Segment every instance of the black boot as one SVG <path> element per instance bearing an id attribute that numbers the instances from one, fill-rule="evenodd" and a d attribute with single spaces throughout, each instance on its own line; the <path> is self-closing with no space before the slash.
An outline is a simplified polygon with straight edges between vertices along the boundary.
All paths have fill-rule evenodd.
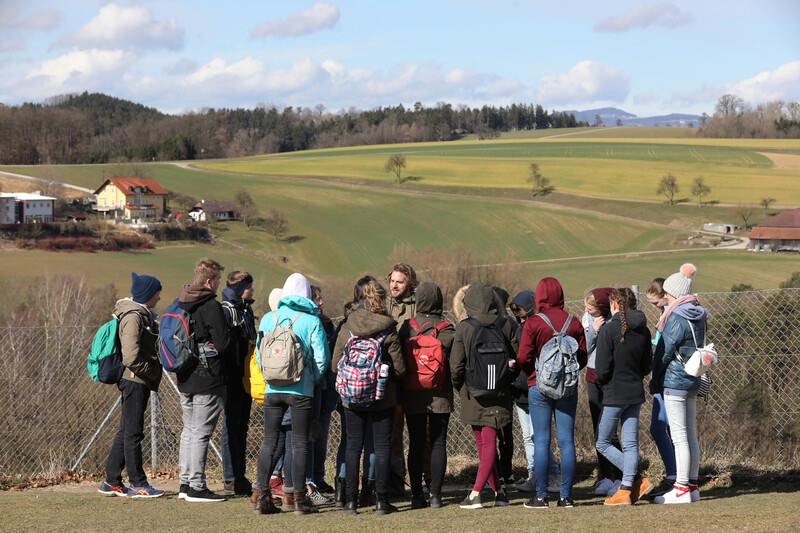
<path id="1" fill-rule="evenodd" d="M 399 510 L 389 502 L 387 494 L 377 494 L 376 499 L 377 499 L 375 511 L 375 515 L 384 515 L 396 512 Z"/>
<path id="2" fill-rule="evenodd" d="M 362 477 L 362 487 L 361 494 L 359 499 L 359 503 L 361 507 L 365 507 L 375 505 L 376 501 L 375 496 L 375 481 L 371 481 L 366 477 Z"/>
<path id="3" fill-rule="evenodd" d="M 343 510 L 344 514 L 351 515 L 357 515 L 357 493 L 348 493 L 346 496 L 346 502 L 344 505 Z"/>
<path id="4" fill-rule="evenodd" d="M 335 480 L 335 506 L 339 508 L 343 507 L 346 502 L 346 482 L 345 478 L 341 478 L 337 477 Z"/>

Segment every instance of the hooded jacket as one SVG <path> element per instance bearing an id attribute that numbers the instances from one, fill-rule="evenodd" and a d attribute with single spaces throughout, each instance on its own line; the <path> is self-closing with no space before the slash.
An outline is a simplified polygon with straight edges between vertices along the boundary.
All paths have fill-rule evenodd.
<path id="1" fill-rule="evenodd" d="M 696 392 L 700 386 L 700 378 L 687 374 L 684 369 L 684 363 L 676 357 L 676 351 L 680 352 L 682 360 L 686 362 L 697 348 L 689 324 L 690 319 L 698 344 L 704 345 L 707 313 L 701 306 L 687 303 L 676 308 L 667 319 L 657 344 L 653 360 L 651 392 L 656 393 L 669 389 L 692 392 Z"/>
<path id="2" fill-rule="evenodd" d="M 332 369 L 334 373 L 338 373 L 338 365 L 343 356 L 344 348 L 350 337 L 350 333 L 358 337 L 374 337 L 387 329 L 392 328 L 382 344 L 381 360 L 385 363 L 390 363 L 390 370 L 383 398 L 375 402 L 370 407 L 353 407 L 352 410 L 367 411 L 382 411 L 397 405 L 398 401 L 397 397 L 401 379 L 405 372 L 405 363 L 396 329 L 396 322 L 391 316 L 375 313 L 364 307 L 363 300 L 359 306 L 348 314 L 346 320 L 338 334 L 333 354 Z"/>
<path id="3" fill-rule="evenodd" d="M 314 397 L 314 387 L 321 379 L 330 366 L 330 353 L 326 335 L 321 321 L 317 313 L 317 306 L 308 298 L 296 295 L 288 295 L 279 300 L 276 312 L 269 312 L 262 317 L 259 328 L 259 333 L 267 333 L 275 329 L 275 318 L 284 326 L 298 316 L 291 327 L 302 347 L 304 363 L 304 367 L 301 380 L 294 384 L 286 386 L 275 386 L 265 383 L 265 394 L 274 393 L 285 393 L 310 397 Z M 260 351 L 256 349 L 256 360 L 260 367 Z"/>
<path id="4" fill-rule="evenodd" d="M 461 403 L 460 407 L 462 423 L 500 429 L 512 422 L 512 402 L 510 394 L 500 398 L 473 398 L 465 385 L 468 352 L 475 329 L 472 324 L 464 320 L 456 326 L 454 340 L 450 358 L 450 367 L 453 386 L 459 391 Z M 468 317 L 474 318 L 484 325 L 492 324 L 499 317 L 492 287 L 482 283 L 472 283 L 466 291 L 463 302 Z M 504 321 L 501 328 L 513 351 L 517 350 L 512 326 L 508 321 Z"/>
<path id="5" fill-rule="evenodd" d="M 545 278 L 540 281 L 535 290 L 535 296 L 537 315 L 529 318 L 524 324 L 517 359 L 519 365 L 522 371 L 528 374 L 528 387 L 536 386 L 536 364 L 541 348 L 553 337 L 553 331 L 538 315 L 544 313 L 557 331 L 561 331 L 569 315 L 564 309 L 564 301 L 563 290 L 559 282 L 554 278 Z M 580 320 L 573 316 L 566 334 L 578 340 L 577 360 L 581 368 L 585 367 L 587 360 L 587 355 L 584 331 Z"/>
<path id="6" fill-rule="evenodd" d="M 236 316 L 236 324 L 232 322 L 231 310 L 223 305 L 223 310 L 226 320 L 230 326 L 233 346 L 226 370 L 226 383 L 230 386 L 236 386 L 241 384 L 244 373 L 244 369 L 250 349 L 250 343 L 255 341 L 257 333 L 252 305 L 253 299 L 245 300 L 237 296 L 233 288 L 227 287 L 222 291 L 222 302 L 229 302 L 233 308 Z"/>
<path id="7" fill-rule="evenodd" d="M 178 386 L 181 393 L 196 394 L 206 393 L 211 390 L 224 384 L 225 367 L 233 344 L 228 325 L 221 305 L 216 299 L 216 294 L 208 287 L 200 285 L 188 284 L 182 287 L 179 297 L 179 307 L 190 313 L 192 320 L 192 327 L 196 344 L 211 343 L 216 348 L 217 356 L 207 358 L 208 368 L 199 364 L 188 370 L 177 374 Z"/>
<path id="8" fill-rule="evenodd" d="M 449 367 L 442 389 L 433 391 L 403 389 L 403 406 L 406 413 L 413 414 L 438 413 L 451 413 L 453 409 L 453 390 Z M 443 298 L 440 288 L 433 282 L 422 282 L 416 290 L 416 313 L 415 318 L 422 334 L 431 335 L 436 325 L 443 320 Z M 442 344 L 446 364 L 448 363 L 456 328 L 450 324 L 439 332 L 437 338 Z M 408 320 L 400 326 L 399 335 L 401 346 L 405 349 L 407 340 L 416 334 L 411 327 Z M 410 358 L 410 353 L 404 355 Z"/>
<path id="9" fill-rule="evenodd" d="M 620 313 L 616 313 L 599 331 L 597 339 L 595 377 L 595 382 L 602 391 L 602 405 L 625 406 L 644 403 L 645 398 L 642 380 L 651 370 L 651 336 L 644 313 L 638 310 L 632 310 L 625 313 L 628 329 L 625 335 L 625 343 L 620 342 L 622 326 Z"/>
<path id="10" fill-rule="evenodd" d="M 387 301 L 388 312 L 396 322 L 398 326 L 403 324 L 408 319 L 412 317 L 416 314 L 417 299 L 416 289 L 410 291 L 408 295 L 396 299 L 390 294 Z"/>
<path id="11" fill-rule="evenodd" d="M 122 378 L 131 381 L 142 384 L 153 390 L 158 390 L 162 375 L 162 367 L 157 353 L 156 344 L 158 336 L 158 325 L 155 313 L 130 298 L 117 300 L 113 315 L 120 317 L 125 313 L 129 313 L 120 320 L 119 327 L 119 336 L 122 352 L 122 359 L 125 369 Z"/>

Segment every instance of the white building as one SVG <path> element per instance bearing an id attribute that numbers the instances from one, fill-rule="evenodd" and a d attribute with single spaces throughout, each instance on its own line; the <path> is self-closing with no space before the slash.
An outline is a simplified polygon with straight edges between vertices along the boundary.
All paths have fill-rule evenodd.
<path id="1" fill-rule="evenodd" d="M 26 193 L 0 193 L 0 219 L 2 223 L 31 222 L 53 222 L 54 218 L 54 206 L 56 198 L 43 196 L 37 193 L 32 194 Z"/>

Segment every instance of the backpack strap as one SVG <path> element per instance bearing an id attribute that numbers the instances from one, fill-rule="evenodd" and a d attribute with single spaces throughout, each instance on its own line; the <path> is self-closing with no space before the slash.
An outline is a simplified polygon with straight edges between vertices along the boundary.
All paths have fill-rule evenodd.
<path id="1" fill-rule="evenodd" d="M 433 333 L 434 338 L 437 338 L 439 333 L 451 325 L 450 323 L 444 320 L 443 320 L 438 323 L 438 324 L 434 326 L 434 335 Z"/>
<path id="2" fill-rule="evenodd" d="M 552 330 L 554 334 L 558 332 L 544 313 L 540 313 L 535 316 L 537 316 L 543 320 Z"/>
<path id="3" fill-rule="evenodd" d="M 567 329 L 570 324 L 573 316 L 568 314 L 568 317 L 565 322 L 560 333 L 566 336 Z"/>
<path id="4" fill-rule="evenodd" d="M 421 329 L 415 317 L 413 317 L 408 320 L 409 325 L 413 330 L 414 333 L 418 335 L 419 334 Z"/>

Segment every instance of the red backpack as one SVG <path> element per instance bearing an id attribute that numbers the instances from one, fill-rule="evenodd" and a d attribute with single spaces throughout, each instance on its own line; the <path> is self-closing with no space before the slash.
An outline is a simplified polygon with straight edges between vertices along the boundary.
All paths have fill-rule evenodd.
<path id="1" fill-rule="evenodd" d="M 441 320 L 434 328 L 431 335 L 420 334 L 420 330 L 432 322 L 426 322 L 421 328 L 414 317 L 407 322 L 415 335 L 409 338 L 405 344 L 406 370 L 403 380 L 404 388 L 411 390 L 440 390 L 443 386 L 448 369 L 442 344 L 437 337 L 440 332 L 452 324 Z"/>

